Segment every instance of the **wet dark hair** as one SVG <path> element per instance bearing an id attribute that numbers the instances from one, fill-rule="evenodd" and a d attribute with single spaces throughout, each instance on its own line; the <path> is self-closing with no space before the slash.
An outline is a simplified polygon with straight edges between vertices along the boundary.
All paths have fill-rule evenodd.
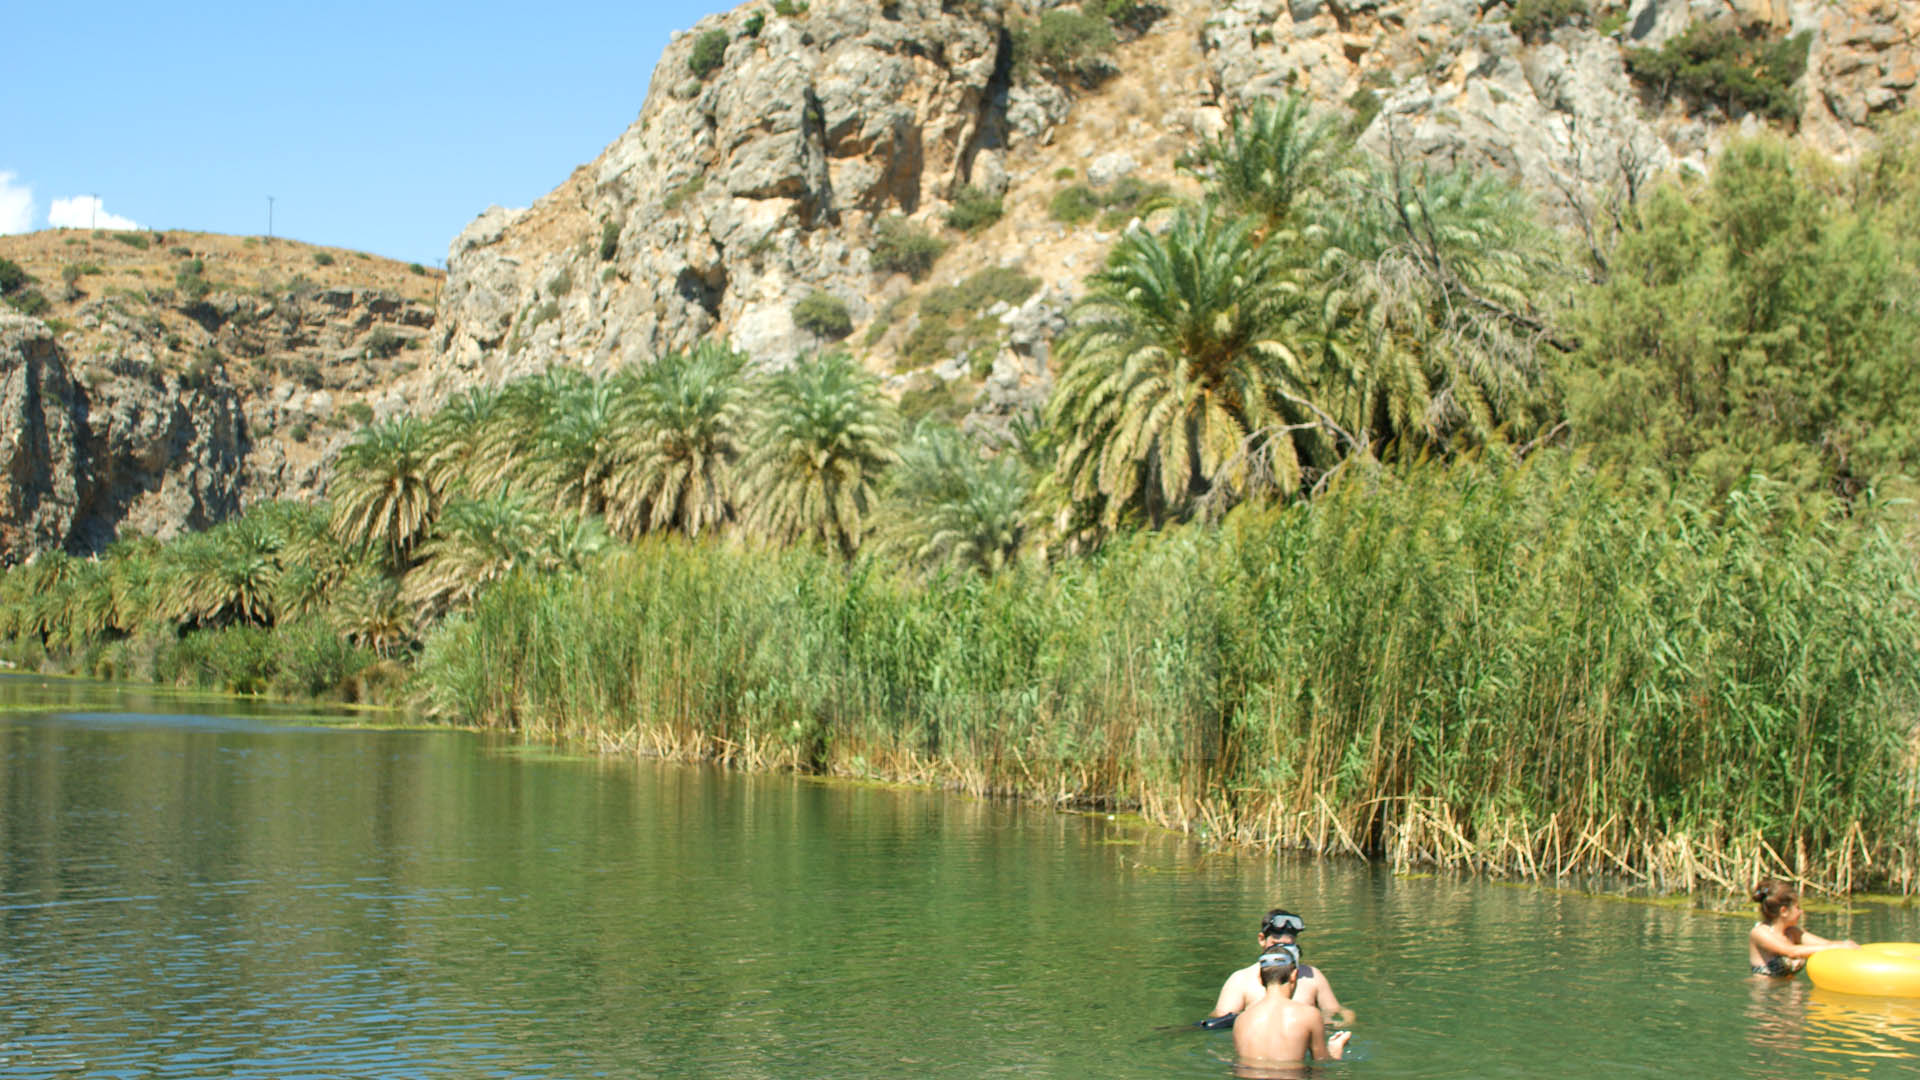
<path id="1" fill-rule="evenodd" d="M 1297 949 L 1288 945 L 1274 945 L 1263 951 L 1258 961 L 1260 981 L 1265 988 L 1284 984 L 1293 976 L 1299 965 L 1299 954 Z"/>
<path id="2" fill-rule="evenodd" d="M 1788 882 L 1767 877 L 1756 884 L 1750 896 L 1760 907 L 1761 922 L 1771 923 L 1784 911 L 1798 902 L 1798 894 Z"/>

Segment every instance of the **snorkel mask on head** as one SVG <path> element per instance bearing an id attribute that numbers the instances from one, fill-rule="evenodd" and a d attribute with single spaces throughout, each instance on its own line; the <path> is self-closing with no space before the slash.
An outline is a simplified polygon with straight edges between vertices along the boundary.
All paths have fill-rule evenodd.
<path id="1" fill-rule="evenodd" d="M 1261 932 L 1263 936 L 1276 937 L 1291 935 L 1296 937 L 1305 931 L 1304 922 L 1299 916 L 1289 912 L 1281 911 L 1268 916 L 1262 923 Z"/>

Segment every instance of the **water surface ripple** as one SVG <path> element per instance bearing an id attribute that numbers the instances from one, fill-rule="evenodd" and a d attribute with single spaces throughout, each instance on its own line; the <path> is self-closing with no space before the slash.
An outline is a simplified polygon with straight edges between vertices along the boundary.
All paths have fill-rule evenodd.
<path id="1" fill-rule="evenodd" d="M 0 1075 L 8 1077 L 727 1077 L 991 1076 L 1228 1077 L 1231 1040 L 1192 1029 L 1229 968 L 1249 960 L 1259 913 L 1280 902 L 1307 914 L 1307 950 L 1361 1017 L 1352 1061 L 1325 1074 L 1409 1077 L 1911 1075 L 1920 1043 L 1920 1002 L 1853 998 L 1742 975 L 1746 919 L 1443 877 L 1399 878 L 1367 864 L 1208 853 L 1185 840 L 1108 820 L 911 791 L 646 763 L 565 759 L 459 733 L 331 729 L 290 709 L 0 676 Z M 1816 929 L 1867 939 L 1920 939 L 1913 908 L 1865 907 L 1813 916 Z"/>

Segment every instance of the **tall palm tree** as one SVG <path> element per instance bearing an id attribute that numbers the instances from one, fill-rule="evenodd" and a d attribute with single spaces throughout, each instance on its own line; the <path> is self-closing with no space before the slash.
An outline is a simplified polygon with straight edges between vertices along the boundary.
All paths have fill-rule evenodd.
<path id="1" fill-rule="evenodd" d="M 922 566 L 958 565 L 987 574 L 995 573 L 1017 556 L 1027 537 L 1027 501 L 1031 473 L 1017 455 L 1009 453 L 986 459 L 977 444 L 949 425 L 923 419 L 901 451 L 900 460 L 887 476 L 887 503 L 881 532 L 884 547 Z"/>
<path id="2" fill-rule="evenodd" d="M 1348 353 L 1327 366 L 1330 405 L 1361 438 L 1379 446 L 1397 439 L 1404 447 L 1450 449 L 1460 442 L 1482 442 L 1498 428 L 1525 433 L 1536 422 L 1542 378 L 1537 348 L 1553 336 L 1528 290 L 1551 275 L 1545 242 L 1524 195 L 1509 183 L 1464 169 L 1434 171 L 1394 165 L 1376 168 L 1324 215 L 1321 225 L 1327 245 L 1319 263 L 1328 319 L 1347 329 Z"/>
<path id="3" fill-rule="evenodd" d="M 400 598 L 425 622 L 439 617 L 451 608 L 467 606 L 486 584 L 516 568 L 531 564 L 538 558 L 544 539 L 544 515 L 517 496 L 499 495 L 478 499 L 451 500 L 437 521 L 434 535 L 419 547 L 417 564 L 405 577 Z"/>
<path id="4" fill-rule="evenodd" d="M 1292 94 L 1280 101 L 1263 100 L 1236 114 L 1229 130 L 1216 139 L 1207 139 L 1180 160 L 1180 167 L 1207 178 L 1213 195 L 1230 211 L 1260 217 L 1264 233 L 1289 228 L 1304 205 L 1341 183 L 1351 144 L 1338 120 L 1311 111 L 1304 95 Z"/>
<path id="5" fill-rule="evenodd" d="M 331 527 L 335 536 L 348 547 L 365 547 L 379 550 L 393 567 L 404 568 L 413 549 L 429 531 L 442 494 L 432 481 L 428 466 L 431 449 L 425 425 L 416 418 L 404 415 L 365 427 L 340 454 L 330 494 L 332 499 Z"/>
<path id="6" fill-rule="evenodd" d="M 409 646 L 416 639 L 416 624 L 409 608 L 401 599 L 399 585 L 391 578 L 370 568 L 362 567 L 348 576 L 339 589 L 337 599 L 331 609 L 331 616 L 336 629 L 354 643 L 383 657 L 390 658 Z"/>
<path id="7" fill-rule="evenodd" d="M 735 515 L 736 471 L 747 418 L 744 356 L 708 338 L 689 352 L 669 353 L 634 374 L 621 416 L 624 452 L 608 497 L 607 523 L 618 534 L 630 538 L 649 531 L 677 530 L 691 537 L 721 528 Z"/>
<path id="8" fill-rule="evenodd" d="M 171 615 L 180 622 L 201 625 L 223 625 L 234 622 L 269 626 L 275 619 L 273 596 L 280 570 L 276 557 L 278 547 L 270 530 L 243 516 L 204 532 L 183 535 L 164 548 L 164 558 L 171 570 L 167 587 Z"/>
<path id="9" fill-rule="evenodd" d="M 879 391 L 878 382 L 843 352 L 801 362 L 768 380 L 743 478 L 748 525 L 762 537 L 779 543 L 815 538 L 850 558 L 861 544 L 874 499 L 874 481 L 894 459 L 898 430 L 897 414 Z"/>
<path id="10" fill-rule="evenodd" d="M 491 471 L 491 465 L 501 454 L 505 413 L 501 406 L 502 394 L 497 388 L 473 387 L 447 401 L 429 421 L 429 440 L 431 444 L 427 465 L 428 481 L 443 494 L 460 487 L 474 488 L 477 476 Z"/>
<path id="11" fill-rule="evenodd" d="M 1155 524 L 1194 513 L 1202 499 L 1219 508 L 1262 488 L 1296 489 L 1306 468 L 1326 465 L 1334 451 L 1325 417 L 1315 407 L 1302 346 L 1316 333 L 1315 312 L 1279 247 L 1258 242 L 1254 219 L 1230 217 L 1204 206 L 1179 213 L 1164 236 L 1136 229 L 1120 241 L 1105 267 L 1097 274 L 1060 351 L 1066 365 L 1049 402 L 1048 419 L 1062 434 L 1055 474 L 1074 503 L 1097 507 L 1109 529 L 1124 517 L 1141 516 Z"/>
<path id="12" fill-rule="evenodd" d="M 530 438 L 523 488 L 557 512 L 583 516 L 603 514 L 620 454 L 617 417 L 621 383 L 606 378 L 585 378 L 564 392 L 545 398 L 546 410 Z"/>

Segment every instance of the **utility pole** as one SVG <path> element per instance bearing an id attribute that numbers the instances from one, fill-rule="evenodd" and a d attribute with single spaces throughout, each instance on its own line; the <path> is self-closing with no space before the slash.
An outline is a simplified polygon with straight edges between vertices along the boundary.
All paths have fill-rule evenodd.
<path id="1" fill-rule="evenodd" d="M 267 196 L 268 208 L 269 212 L 268 216 L 267 239 L 270 243 L 273 237 L 273 212 L 274 196 Z"/>
<path id="2" fill-rule="evenodd" d="M 100 204 L 100 199 L 97 193 L 93 193 L 90 208 L 90 229 L 97 229 L 97 221 L 98 211 Z"/>

